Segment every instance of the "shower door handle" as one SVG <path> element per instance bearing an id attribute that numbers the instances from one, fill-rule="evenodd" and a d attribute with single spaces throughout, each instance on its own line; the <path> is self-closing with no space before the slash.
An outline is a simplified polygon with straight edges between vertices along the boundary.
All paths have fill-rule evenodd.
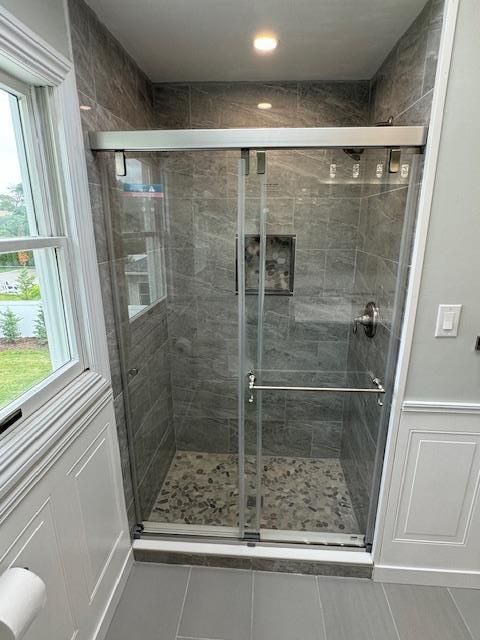
<path id="1" fill-rule="evenodd" d="M 375 376 L 371 378 L 371 382 L 375 385 L 373 388 L 329 387 L 316 387 L 286 386 L 256 385 L 256 377 L 253 371 L 250 371 L 248 375 L 249 385 L 248 385 L 250 393 L 249 398 L 249 403 L 253 403 L 254 399 L 253 391 L 289 391 L 312 392 L 349 393 L 364 393 L 377 394 L 377 404 L 383 407 L 382 395 L 386 393 L 385 389 L 380 378 Z"/>

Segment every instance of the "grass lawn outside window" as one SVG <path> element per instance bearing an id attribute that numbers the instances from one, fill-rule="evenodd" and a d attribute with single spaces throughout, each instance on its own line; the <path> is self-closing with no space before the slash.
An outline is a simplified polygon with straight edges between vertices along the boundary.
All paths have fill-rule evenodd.
<path id="1" fill-rule="evenodd" d="M 0 408 L 4 407 L 32 387 L 47 377 L 52 371 L 52 366 L 48 346 L 40 344 L 36 339 L 24 339 L 12 344 L 7 344 L 0 339 Z"/>

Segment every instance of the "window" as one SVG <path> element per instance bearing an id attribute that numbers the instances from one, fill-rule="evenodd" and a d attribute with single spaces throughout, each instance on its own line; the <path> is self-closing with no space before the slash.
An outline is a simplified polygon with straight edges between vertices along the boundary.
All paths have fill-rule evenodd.
<path id="1" fill-rule="evenodd" d="M 124 255 L 124 271 L 129 317 L 131 319 L 152 305 L 166 297 L 166 287 L 164 249 L 165 208 L 163 184 L 158 179 L 159 171 L 154 157 L 147 153 L 142 159 L 126 157 L 126 176 L 117 178 L 121 197 L 121 214 L 118 221 Z"/>
<path id="2" fill-rule="evenodd" d="M 55 155 L 55 136 L 49 124 L 51 117 L 46 89 L 35 89 L 4 76 L 0 78 L 0 426 L 12 414 L 27 416 L 83 369 L 79 356 L 77 329 L 71 296 L 73 289 L 69 265 L 69 239 L 63 213 L 63 197 Z"/>

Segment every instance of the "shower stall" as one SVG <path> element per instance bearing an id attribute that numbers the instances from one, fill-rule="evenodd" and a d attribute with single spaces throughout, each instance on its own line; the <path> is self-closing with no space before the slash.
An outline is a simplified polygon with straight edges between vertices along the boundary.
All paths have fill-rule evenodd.
<path id="1" fill-rule="evenodd" d="M 285 541 L 364 547 L 371 544 L 395 374 L 412 245 L 421 158 L 426 139 L 426 128 L 384 126 L 298 129 L 170 130 L 95 132 L 90 141 L 100 163 L 108 245 L 113 258 L 111 274 L 136 519 L 148 533 L 220 536 L 250 540 Z"/>

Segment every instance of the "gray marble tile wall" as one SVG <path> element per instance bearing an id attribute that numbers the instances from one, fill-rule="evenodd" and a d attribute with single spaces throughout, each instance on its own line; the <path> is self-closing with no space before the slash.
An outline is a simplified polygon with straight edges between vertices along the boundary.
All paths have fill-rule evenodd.
<path id="1" fill-rule="evenodd" d="M 356 313 L 360 313 L 364 303 L 371 299 L 378 303 L 381 313 L 381 325 L 375 339 L 369 340 L 360 329 L 358 336 L 350 336 L 347 367 L 349 384 L 368 383 L 364 371 L 371 372 L 387 380 L 394 374 L 387 370 L 387 358 L 394 362 L 399 344 L 399 335 L 392 335 L 392 324 L 396 316 L 402 316 L 404 299 L 394 308 L 395 286 L 405 286 L 398 279 L 402 232 L 405 228 L 405 208 L 408 179 L 390 176 L 378 183 L 374 176 L 376 164 L 388 160 L 376 151 L 367 165 L 367 176 L 361 201 L 354 284 Z M 370 125 L 394 115 L 394 125 L 428 125 L 429 120 L 442 23 L 443 0 L 430 0 L 414 22 L 393 48 L 371 81 Z M 372 482 L 378 434 L 382 425 L 382 432 L 389 419 L 389 398 L 381 410 L 376 404 L 375 398 L 353 395 L 345 402 L 341 452 L 341 458 L 360 527 L 365 527 L 369 504 L 373 489 Z M 412 159 L 406 150 L 400 162 L 412 165 Z M 409 263 L 410 255 L 401 258 Z"/>
<path id="2" fill-rule="evenodd" d="M 369 114 L 369 95 L 370 87 L 368 81 L 343 82 L 313 82 L 239 82 L 181 83 L 157 84 L 154 88 L 154 98 L 157 115 L 156 127 L 165 128 L 224 128 L 247 127 L 351 126 L 367 124 Z M 256 105 L 261 102 L 270 103 L 273 107 L 268 110 L 259 110 Z"/>
<path id="3" fill-rule="evenodd" d="M 357 242 L 353 305 L 354 316 L 359 315 L 368 301 L 375 301 L 380 310 L 380 323 L 374 338 L 368 338 L 361 326 L 355 335 L 350 331 L 347 362 L 347 385 L 354 387 L 372 387 L 368 373 L 385 381 L 387 373 L 387 359 L 389 350 L 395 347 L 397 337 L 392 335 L 392 322 L 395 314 L 403 310 L 394 309 L 394 300 L 398 279 L 400 251 L 404 225 L 407 185 L 389 184 L 388 178 L 379 186 L 379 193 L 375 193 L 372 184 L 368 185 L 372 194 L 361 198 L 360 221 Z M 342 434 L 341 458 L 360 527 L 364 530 L 371 491 L 372 476 L 377 448 L 377 441 L 381 420 L 385 419 L 385 408 L 378 407 L 375 396 L 353 394 L 345 398 L 344 409 L 344 426 Z M 410 156 L 401 161 L 411 161 Z M 408 184 L 409 178 L 403 181 Z"/>
<path id="4" fill-rule="evenodd" d="M 371 99 L 370 124 L 385 120 L 392 114 L 396 125 L 423 125 L 429 122 L 443 17 L 444 0 L 429 0 L 418 17 L 395 45 L 372 79 L 371 84 Z"/>
<path id="5" fill-rule="evenodd" d="M 177 448 L 216 452 L 237 451 L 237 298 L 235 294 L 235 240 L 237 209 L 238 153 L 198 152 L 192 154 L 176 153 L 163 162 L 169 215 L 169 330 L 171 350 L 174 416 Z M 281 384 L 345 384 L 348 328 L 350 320 L 361 181 L 352 179 L 353 160 L 340 151 L 271 152 L 267 153 L 267 234 L 296 234 L 295 296 L 291 297 L 266 297 L 265 306 L 263 367 L 269 380 Z M 154 87 L 159 126 L 173 128 L 203 127 L 353 125 L 367 123 L 369 104 L 368 83 L 223 83 L 164 85 Z M 263 395 L 263 450 L 265 454 L 328 457 L 339 456 L 343 416 L 343 397 L 334 395 L 324 398 L 300 397 L 289 394 Z M 246 233 L 259 232 L 260 184 L 252 154 L 252 171 L 246 180 Z M 256 296 L 248 298 L 248 356 L 252 365 L 256 360 Z M 256 449 L 252 421 L 247 422 L 247 452 Z M 272 109 L 265 113 L 256 107 L 259 101 L 272 103 Z M 330 163 L 336 163 L 336 180 L 330 178 Z"/>
<path id="6" fill-rule="evenodd" d="M 125 495 L 130 525 L 135 523 L 131 474 L 127 440 L 123 389 L 120 372 L 118 338 L 114 318 L 111 274 L 111 265 L 115 265 L 121 289 L 123 274 L 123 255 L 114 250 L 115 256 L 108 251 L 105 206 L 102 194 L 101 162 L 89 151 L 88 132 L 100 129 L 118 130 L 153 127 L 156 120 L 151 83 L 83 0 L 68 0 L 72 45 L 79 99 L 79 104 L 88 108 L 81 111 L 98 262 L 101 278 L 117 425 L 120 445 Z M 141 506 L 144 512 L 148 511 L 161 483 L 163 470 L 173 455 L 174 443 L 170 383 L 168 371 L 166 304 L 158 305 L 150 314 L 128 323 L 126 303 L 123 299 L 123 326 L 129 357 L 129 367 L 137 367 L 140 373 L 130 384 L 135 440 L 136 460 Z M 111 199 L 111 213 L 114 220 L 120 220 L 122 210 L 119 197 Z"/>

